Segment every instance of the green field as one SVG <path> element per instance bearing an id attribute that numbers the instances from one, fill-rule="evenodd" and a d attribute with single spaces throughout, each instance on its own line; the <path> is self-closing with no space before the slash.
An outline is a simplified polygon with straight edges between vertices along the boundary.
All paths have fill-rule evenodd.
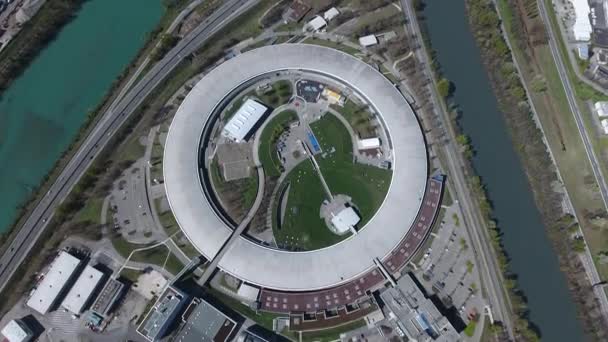
<path id="1" fill-rule="evenodd" d="M 333 194 L 345 194 L 351 197 L 361 216 L 360 226 L 365 225 L 378 209 L 386 195 L 392 175 L 392 171 L 353 162 L 353 149 L 351 137 L 341 121 L 331 114 L 326 114 L 319 120 L 310 125 L 320 144 L 323 151 L 329 151 L 334 147 L 335 151 L 324 158 L 319 156 L 317 159 L 324 177 L 330 189 Z"/>
<path id="2" fill-rule="evenodd" d="M 332 153 L 328 153 L 325 157 L 317 156 L 317 160 L 332 194 L 345 194 L 351 197 L 362 218 L 361 226 L 365 224 L 378 209 L 387 192 L 391 176 L 391 171 L 386 170 L 353 162 L 352 140 L 347 129 L 334 115 L 328 114 L 310 125 L 324 151 L 336 150 Z M 310 161 L 304 161 L 292 170 L 281 185 L 283 187 L 290 184 L 284 222 L 280 229 L 274 224 L 274 236 L 279 246 L 291 249 L 306 250 L 322 248 L 335 244 L 349 235 L 339 236 L 332 233 L 320 217 L 320 208 L 322 203 L 327 197 L 320 180 Z M 281 203 L 274 203 L 276 213 Z"/>
<path id="3" fill-rule="evenodd" d="M 267 176 L 278 177 L 282 171 L 282 166 L 278 158 L 276 151 L 276 141 L 281 134 L 290 123 L 297 120 L 297 115 L 294 111 L 289 110 L 279 113 L 271 119 L 265 127 L 260 136 L 259 155 L 260 161 Z"/>
<path id="4" fill-rule="evenodd" d="M 280 247 L 292 250 L 311 250 L 329 246 L 342 240 L 346 236 L 338 236 L 331 232 L 320 217 L 320 208 L 322 203 L 326 198 L 320 179 L 314 170 L 310 161 L 306 160 L 301 163 L 291 171 L 282 184 L 290 184 L 284 223 L 280 229 L 275 225 L 273 229 L 275 239 Z M 275 203 L 278 207 L 281 203 Z"/>

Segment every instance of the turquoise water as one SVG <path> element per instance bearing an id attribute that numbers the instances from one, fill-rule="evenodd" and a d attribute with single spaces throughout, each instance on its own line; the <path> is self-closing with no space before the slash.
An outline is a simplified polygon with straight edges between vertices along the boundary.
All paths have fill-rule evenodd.
<path id="1" fill-rule="evenodd" d="M 576 310 L 564 276 L 560 271 L 557 258 L 545 233 L 545 229 L 539 212 L 535 205 L 532 192 L 507 130 L 503 115 L 500 111 L 481 59 L 480 53 L 470 31 L 463 1 L 445 0 L 428 0 L 424 12 L 432 46 L 438 53 L 437 57 L 446 77 L 455 83 L 454 100 L 463 112 L 459 123 L 472 142 L 477 153 L 473 159 L 474 167 L 487 186 L 489 197 L 494 206 L 494 214 L 503 232 L 503 243 L 511 262 L 511 270 L 517 275 L 519 284 L 527 299 L 531 320 L 539 330 L 543 341 L 560 342 L 585 341 L 581 324 L 577 318 Z"/>
<path id="2" fill-rule="evenodd" d="M 147 34 L 158 24 L 164 9 L 159 0 L 90 0 L 85 3 L 75 19 L 69 23 L 27 69 L 0 97 L 0 232 L 5 231 L 15 218 L 19 204 L 24 202 L 68 146 L 86 119 L 87 113 L 96 107 L 116 78 L 135 56 L 144 43 Z"/>

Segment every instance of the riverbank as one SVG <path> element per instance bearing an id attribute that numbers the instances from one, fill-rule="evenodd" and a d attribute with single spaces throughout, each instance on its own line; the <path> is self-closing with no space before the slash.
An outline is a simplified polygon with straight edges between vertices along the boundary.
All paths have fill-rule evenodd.
<path id="1" fill-rule="evenodd" d="M 513 63 L 511 52 L 503 37 L 498 16 L 490 2 L 486 0 L 466 0 L 470 26 L 482 55 L 482 59 L 510 135 L 525 172 L 534 196 L 535 203 L 540 212 L 547 235 L 559 260 L 560 269 L 566 277 L 568 287 L 576 303 L 578 316 L 583 324 L 585 332 L 590 333 L 597 327 L 597 304 L 590 307 L 589 303 L 594 303 L 594 296 L 578 255 L 581 251 L 581 239 L 574 236 L 578 228 L 574 218 L 569 213 L 564 211 L 564 191 L 560 189 L 561 182 L 556 172 L 556 168 L 545 144 L 543 133 L 539 127 L 529 101 L 526 90 L 519 77 L 517 68 Z M 529 314 L 528 309 L 524 304 L 519 314 L 524 317 Z"/>
<path id="2" fill-rule="evenodd" d="M 491 237 L 491 243 L 497 257 L 498 264 L 504 280 L 504 285 L 512 313 L 516 338 L 527 341 L 536 341 L 540 339 L 532 322 L 528 319 L 524 293 L 518 288 L 516 276 L 510 271 L 508 254 L 502 242 L 502 233 L 494 216 L 492 204 L 488 196 L 487 190 L 481 178 L 473 166 L 472 159 L 475 155 L 475 148 L 470 139 L 465 133 L 459 122 L 459 118 L 463 115 L 457 103 L 454 102 L 453 95 L 457 85 L 448 80 L 442 69 L 441 63 L 438 59 L 438 53 L 434 48 L 428 30 L 426 18 L 420 17 L 425 43 L 430 54 L 431 63 L 437 82 L 437 93 L 442 96 L 446 107 L 451 113 L 450 117 L 454 122 L 455 135 L 465 161 L 464 173 L 468 179 L 469 186 L 478 203 L 479 210 Z M 420 2 L 417 8 L 419 15 L 424 15 L 425 4 Z M 497 327 L 492 327 L 492 334 L 497 334 L 501 329 Z"/>
<path id="3" fill-rule="evenodd" d="M 43 5 L 32 19 L 26 22 L 19 32 L 0 53 L 0 97 L 4 90 L 8 88 L 12 81 L 16 79 L 57 34 L 69 21 L 73 19 L 81 8 L 85 0 L 59 0 L 57 1 L 48 1 Z"/>

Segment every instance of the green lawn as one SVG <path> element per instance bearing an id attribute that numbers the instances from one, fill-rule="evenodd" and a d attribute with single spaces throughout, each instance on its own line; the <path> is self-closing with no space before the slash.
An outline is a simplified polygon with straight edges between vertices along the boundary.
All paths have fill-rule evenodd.
<path id="1" fill-rule="evenodd" d="M 339 43 L 327 40 L 312 37 L 303 41 L 304 44 L 308 44 L 317 45 L 328 47 L 353 55 L 360 52 L 359 50 Z"/>
<path id="2" fill-rule="evenodd" d="M 258 179 L 257 172 L 254 170 L 248 178 L 240 179 L 227 182 L 225 181 L 220 167 L 216 157 L 214 158 L 210 167 L 210 171 L 211 179 L 216 190 L 220 197 L 226 196 L 226 192 L 233 191 L 236 187 L 242 194 L 242 202 L 240 205 L 247 211 L 253 204 L 257 195 L 258 185 Z"/>
<path id="3" fill-rule="evenodd" d="M 315 341 L 326 342 L 335 341 L 340 339 L 340 334 L 351 331 L 358 328 L 365 326 L 366 322 L 362 319 L 360 319 L 334 328 L 317 331 L 305 332 L 302 335 L 302 341 Z"/>
<path id="4" fill-rule="evenodd" d="M 331 108 L 340 113 L 349 123 L 355 132 L 362 138 L 367 138 L 376 137 L 375 129 L 370 121 L 372 117 L 370 112 L 362 106 L 355 103 L 351 100 L 347 100 L 343 106 L 331 105 Z"/>
<path id="5" fill-rule="evenodd" d="M 158 217 L 161 224 L 164 228 L 167 234 L 171 235 L 178 231 L 179 227 L 171 210 L 167 210 L 167 211 L 158 214 Z"/>
<path id="6" fill-rule="evenodd" d="M 306 160 L 291 170 L 282 185 L 290 184 L 284 222 L 280 230 L 276 224 L 273 228 L 274 236 L 279 247 L 301 250 L 312 250 L 329 246 L 342 240 L 349 235 L 339 236 L 332 233 L 320 217 L 320 208 L 323 201 L 327 199 L 319 177 L 314 170 L 310 161 Z M 275 216 L 278 209 L 279 203 L 275 203 Z"/>
<path id="7" fill-rule="evenodd" d="M 260 136 L 259 157 L 264 170 L 267 176 L 278 177 L 282 171 L 282 166 L 278 158 L 276 151 L 275 144 L 276 140 L 290 123 L 297 120 L 297 115 L 294 111 L 289 110 L 279 113 L 270 120 L 265 127 Z"/>
<path id="8" fill-rule="evenodd" d="M 351 197 L 362 218 L 361 227 L 370 219 L 380 206 L 387 192 L 391 176 L 391 171 L 353 162 L 352 145 L 352 140 L 346 128 L 334 115 L 328 114 L 310 125 L 324 151 L 330 151 L 333 147 L 335 151 L 324 158 L 318 155 L 317 160 L 332 194 L 345 194 Z M 290 185 L 283 227 L 279 229 L 278 225 L 274 224 L 274 235 L 278 244 L 291 249 L 308 250 L 322 248 L 337 243 L 349 235 L 339 236 L 331 232 L 324 222 L 320 217 L 320 208 L 322 203 L 327 197 L 320 180 L 309 161 L 304 161 L 290 172 L 281 186 Z M 274 203 L 275 214 L 280 203 Z"/>
<path id="9" fill-rule="evenodd" d="M 335 147 L 335 152 L 328 155 L 324 158 L 318 155 L 317 159 L 324 177 L 330 189 L 333 194 L 345 194 L 351 197 L 361 216 L 360 227 L 366 224 L 377 210 L 386 196 L 392 175 L 392 171 L 353 162 L 353 148 L 351 138 L 346 128 L 334 115 L 326 114 L 319 121 L 310 124 L 323 150 L 328 151 Z"/>
<path id="10" fill-rule="evenodd" d="M 253 310 L 247 306 L 243 304 L 238 300 L 231 297 L 214 289 L 207 287 L 206 289 L 208 293 L 228 307 L 236 311 L 242 315 L 249 318 L 254 321 L 261 326 L 267 329 L 272 330 L 274 318 L 281 317 L 281 315 L 263 312 L 257 312 Z"/>
<path id="11" fill-rule="evenodd" d="M 90 224 L 95 224 L 100 223 L 101 219 L 101 211 L 103 203 L 103 198 L 89 198 L 86 203 L 84 207 L 77 212 L 74 217 L 74 221 L 79 222 L 84 222 Z"/>

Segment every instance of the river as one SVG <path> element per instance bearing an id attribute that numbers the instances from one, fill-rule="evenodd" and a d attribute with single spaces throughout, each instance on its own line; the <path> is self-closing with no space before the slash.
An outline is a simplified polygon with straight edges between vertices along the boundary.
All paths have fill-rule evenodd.
<path id="1" fill-rule="evenodd" d="M 428 0 L 424 11 L 431 44 L 438 54 L 438 60 L 446 77 L 455 83 L 454 102 L 458 104 L 463 113 L 459 123 L 472 142 L 477 153 L 473 159 L 474 167 L 485 183 L 494 208 L 495 216 L 504 234 L 504 246 L 511 259 L 511 268 L 518 276 L 519 285 L 527 297 L 531 321 L 539 328 L 543 341 L 580 341 L 585 340 L 581 324 L 577 318 L 575 305 L 566 285 L 566 280 L 559 267 L 557 258 L 546 235 L 540 214 L 535 205 L 530 187 L 507 130 L 506 124 L 500 111 L 482 62 L 480 54 L 470 30 L 463 0 Z"/>
<path id="2" fill-rule="evenodd" d="M 69 145 L 86 119 L 87 113 L 97 106 L 113 82 L 136 55 L 145 42 L 148 33 L 157 26 L 164 10 L 160 0 L 90 0 L 85 2 L 78 14 L 39 55 L 25 71 L 0 97 L 0 232 L 5 231 L 16 217 L 19 205 L 25 201 Z"/>

